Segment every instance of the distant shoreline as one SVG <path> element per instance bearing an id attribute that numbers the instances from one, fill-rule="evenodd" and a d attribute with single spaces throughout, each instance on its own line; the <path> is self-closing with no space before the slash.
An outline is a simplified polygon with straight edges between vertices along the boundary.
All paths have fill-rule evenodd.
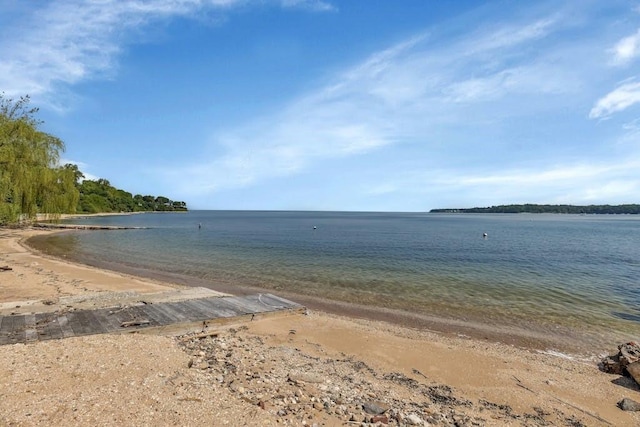
<path id="1" fill-rule="evenodd" d="M 138 212 L 115 212 L 93 213 L 66 214 L 61 214 L 57 219 L 61 220 L 70 219 L 78 219 L 94 217 L 117 216 L 125 216 L 130 215 L 143 214 L 147 211 L 140 211 Z M 51 214 L 37 214 L 36 221 L 50 221 L 54 219 L 54 216 Z"/>
<path id="2" fill-rule="evenodd" d="M 612 214 L 640 214 L 640 204 L 606 205 L 588 205 L 584 206 L 578 205 L 558 205 L 520 204 L 513 204 L 511 205 L 502 205 L 487 207 L 461 208 L 447 208 L 431 209 L 429 213 L 511 213 L 509 214 L 522 213 L 538 214 L 540 213 L 563 214 L 603 214 L 607 215 Z"/>

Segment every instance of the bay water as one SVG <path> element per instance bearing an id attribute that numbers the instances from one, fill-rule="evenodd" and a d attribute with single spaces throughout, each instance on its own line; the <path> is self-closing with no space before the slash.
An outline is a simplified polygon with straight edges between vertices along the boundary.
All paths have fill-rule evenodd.
<path id="1" fill-rule="evenodd" d="M 31 242 L 35 247 L 57 256 L 123 271 L 131 270 L 170 274 L 185 283 L 225 284 L 225 289 L 247 285 L 285 294 L 318 297 L 328 301 L 340 301 L 442 319 L 446 321 L 480 324 L 487 328 L 534 331 L 540 336 L 554 337 L 555 341 L 570 340 L 585 352 L 613 350 L 618 342 L 640 338 L 640 217 L 628 215 L 476 214 L 244 211 L 191 211 L 186 213 L 153 213 L 73 219 L 73 223 L 147 228 L 141 229 L 76 231 L 38 237 Z"/>

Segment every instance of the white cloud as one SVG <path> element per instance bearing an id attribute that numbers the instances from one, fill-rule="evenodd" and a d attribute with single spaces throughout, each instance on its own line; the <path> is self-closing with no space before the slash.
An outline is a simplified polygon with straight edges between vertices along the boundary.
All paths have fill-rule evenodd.
<path id="1" fill-rule="evenodd" d="M 429 152 L 429 147 L 460 143 L 449 136 L 440 141 L 438 135 L 451 128 L 464 133 L 469 132 L 471 122 L 479 126 L 494 127 L 513 116 L 531 114 L 541 103 L 547 110 L 562 109 L 574 102 L 573 97 L 564 95 L 581 92 L 581 73 L 589 73 L 589 66 L 580 66 L 576 72 L 576 61 L 592 60 L 590 55 L 581 56 L 584 51 L 565 44 L 560 51 L 533 49 L 531 55 L 519 55 L 524 46 L 529 46 L 550 35 L 559 18 L 535 20 L 532 24 L 502 26 L 497 24 L 483 32 L 476 32 L 444 43 L 434 34 L 425 32 L 374 54 L 340 73 L 324 86 L 291 101 L 281 112 L 224 132 L 219 132 L 211 140 L 215 157 L 211 160 L 201 159 L 199 163 L 172 169 L 166 178 L 167 183 L 175 186 L 175 193 L 200 195 L 225 189 L 243 187 L 272 178 L 292 175 L 318 164 L 330 167 L 331 160 L 370 153 L 385 147 L 408 141 L 419 141 L 422 152 Z M 387 187 L 382 183 L 371 191 L 381 193 L 400 186 Z M 481 104 L 469 113 L 460 103 Z M 471 131 L 466 144 L 482 138 Z M 504 104 L 492 105 L 498 97 Z M 464 159 L 466 152 L 453 155 Z"/>
<path id="2" fill-rule="evenodd" d="M 633 120 L 630 122 L 623 124 L 623 129 L 627 131 L 632 133 L 636 133 L 640 132 L 640 118 L 636 118 L 638 119 Z"/>
<path id="3" fill-rule="evenodd" d="M 510 169 L 498 172 L 483 170 L 469 173 L 450 169 L 439 169 L 425 173 L 408 172 L 392 180 L 381 183 L 372 183 L 370 193 L 374 195 L 377 189 L 393 189 L 399 193 L 423 200 L 439 200 L 440 205 L 430 207 L 446 207 L 457 208 L 515 203 L 569 203 L 578 204 L 601 203 L 632 203 L 640 190 L 640 178 L 636 172 L 640 166 L 640 161 L 602 163 L 560 164 L 523 169 Z"/>
<path id="4" fill-rule="evenodd" d="M 595 105 L 591 110 L 588 117 L 592 119 L 606 118 L 610 116 L 614 113 L 622 111 L 630 107 L 635 104 L 640 102 L 640 82 L 630 82 L 621 85 L 611 92 L 597 101 Z"/>
<path id="5" fill-rule="evenodd" d="M 83 162 L 79 161 L 72 160 L 64 158 L 60 158 L 59 163 L 61 165 L 72 164 L 78 166 L 78 169 L 82 172 L 84 176 L 83 180 L 96 180 L 100 178 L 88 172 L 85 172 L 89 169 L 89 165 Z"/>
<path id="6" fill-rule="evenodd" d="M 557 16 L 544 19 L 538 20 L 529 24 L 523 25 L 502 26 L 493 31 L 487 32 L 485 30 L 476 37 L 470 37 L 467 50 L 462 52 L 464 54 L 477 54 L 484 51 L 490 51 L 512 47 L 543 38 L 549 34 L 558 20 Z"/>
<path id="7" fill-rule="evenodd" d="M 582 192 L 579 197 L 594 197 L 606 190 L 621 193 L 638 184 L 621 185 L 623 173 L 634 173 L 595 165 L 548 167 L 542 170 L 514 170 L 507 153 L 514 139 L 533 140 L 545 137 L 544 130 L 558 124 L 554 118 L 559 114 L 568 121 L 573 112 L 585 110 L 584 98 L 595 99 L 602 91 L 592 76 L 603 68 L 592 51 L 604 52 L 610 41 L 587 42 L 574 34 L 571 19 L 555 13 L 550 17 L 500 22 L 483 20 L 475 30 L 441 35 L 437 27 L 374 54 L 338 73 L 317 89 L 295 96 L 276 112 L 228 129 L 217 129 L 211 139 L 210 153 L 181 166 L 174 164 L 155 173 L 179 194 L 202 196 L 216 191 L 245 187 L 313 169 L 330 169 L 333 163 L 343 163 L 347 157 L 374 155 L 376 151 L 401 143 L 412 147 L 411 155 L 423 156 L 431 172 L 418 177 L 405 170 L 410 181 L 371 183 L 369 195 L 389 195 L 413 190 L 417 193 L 440 188 L 465 194 L 479 190 L 489 196 L 500 194 L 515 201 L 523 189 L 542 198 L 571 194 L 571 188 L 588 188 L 591 193 Z M 19 34 L 0 44 L 0 85 L 9 95 L 26 93 L 56 98 L 62 89 L 90 79 L 116 77 L 119 55 L 127 45 L 140 40 L 146 25 L 176 16 L 196 17 L 204 9 L 220 13 L 253 3 L 249 0 L 164 0 L 135 2 L 62 0 L 48 3 L 29 17 Z M 588 117 L 605 118 L 640 102 L 640 83 L 626 81 L 595 103 Z M 459 173 L 451 164 L 463 163 L 484 149 L 497 157 L 493 172 Z M 337 10 L 329 2 L 318 0 L 269 0 L 282 7 L 322 11 Z M 614 52 L 620 60 L 629 61 L 638 56 L 638 33 L 619 41 Z M 554 143 L 547 141 L 538 145 L 552 151 Z M 434 172 L 436 165 L 453 178 Z M 525 124 L 515 132 L 507 128 Z M 450 144 L 456 151 L 445 150 Z"/>
<path id="8" fill-rule="evenodd" d="M 563 165 L 557 166 L 544 170 L 519 170 L 509 171 L 497 174 L 464 176 L 453 179 L 450 183 L 457 185 L 467 186 L 484 185 L 505 185 L 516 188 L 545 186 L 550 185 L 560 186 L 570 183 L 572 187 L 576 181 L 594 180 L 603 177 L 612 175 L 614 176 L 619 173 L 635 170 L 640 166 L 640 162 L 633 162 L 629 163 L 608 165 L 587 164 L 579 165 Z"/>
<path id="9" fill-rule="evenodd" d="M 0 44 L 0 88 L 10 96 L 29 94 L 35 99 L 52 103 L 59 102 L 59 92 L 61 88 L 91 79 L 112 77 L 116 71 L 118 56 L 126 45 L 141 41 L 144 28 L 150 23 L 178 16 L 188 16 L 198 19 L 205 15 L 201 11 L 225 12 L 253 1 L 249 0 L 146 0 L 130 1 L 108 0 L 97 1 L 79 0 L 56 0 L 36 8 L 2 32 L 4 40 Z M 311 0 L 282 0 L 282 7 L 301 8 L 317 11 L 330 10 L 332 6 L 327 2 Z M 263 2 L 253 2 L 259 6 Z"/>
<path id="10" fill-rule="evenodd" d="M 448 87 L 445 93 L 450 97 L 453 102 L 472 102 L 477 100 L 484 101 L 498 97 L 505 93 L 514 83 L 512 70 L 505 70 L 484 78 L 475 78 L 455 83 Z"/>
<path id="11" fill-rule="evenodd" d="M 613 63 L 617 65 L 625 65 L 627 64 L 640 55 L 640 29 L 636 33 L 618 41 L 611 51 L 613 54 Z"/>
<path id="12" fill-rule="evenodd" d="M 281 0 L 282 7 L 289 7 L 307 9 L 309 10 L 321 12 L 336 11 L 337 9 L 335 6 L 328 2 L 320 0 Z"/>

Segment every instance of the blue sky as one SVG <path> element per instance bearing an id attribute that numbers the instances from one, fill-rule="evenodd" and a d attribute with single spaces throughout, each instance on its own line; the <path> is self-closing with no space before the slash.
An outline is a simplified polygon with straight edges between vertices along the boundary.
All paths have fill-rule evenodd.
<path id="1" fill-rule="evenodd" d="M 43 129 L 66 141 L 63 162 L 75 162 L 88 177 L 100 177 L 132 193 L 159 195 L 186 201 L 192 209 L 253 209 L 423 211 L 433 208 L 486 206 L 511 203 L 640 204 L 640 1 L 479 1 L 183 0 L 71 0 L 37 1 L 0 0 L 0 90 L 9 98 L 29 94 L 44 123 Z"/>

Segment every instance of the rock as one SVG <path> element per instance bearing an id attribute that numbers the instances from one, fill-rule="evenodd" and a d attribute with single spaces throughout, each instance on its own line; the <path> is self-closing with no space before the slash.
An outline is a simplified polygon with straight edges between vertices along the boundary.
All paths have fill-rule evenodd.
<path id="1" fill-rule="evenodd" d="M 289 373 L 288 378 L 289 381 L 297 384 L 302 382 L 307 383 L 322 383 L 323 379 L 317 376 L 307 373 Z"/>
<path id="2" fill-rule="evenodd" d="M 617 403 L 618 407 L 624 411 L 640 411 L 640 403 L 628 398 L 623 399 Z"/>
<path id="3" fill-rule="evenodd" d="M 615 355 L 616 356 L 609 356 L 605 358 L 601 361 L 601 368 L 603 372 L 616 375 L 623 375 L 623 368 L 620 363 L 619 356 Z"/>
<path id="4" fill-rule="evenodd" d="M 626 366 L 626 370 L 629 375 L 636 381 L 636 383 L 640 384 L 640 361 L 636 361 Z"/>
<path id="5" fill-rule="evenodd" d="M 640 346 L 634 342 L 627 342 L 629 343 L 622 344 L 618 346 L 618 353 L 604 358 L 601 362 L 601 369 L 605 372 L 620 375 L 624 374 L 626 366 L 639 360 L 640 358 Z"/>
<path id="6" fill-rule="evenodd" d="M 388 424 L 389 420 L 389 418 L 385 415 L 376 415 L 371 418 L 371 423 L 377 423 Z"/>
<path id="7" fill-rule="evenodd" d="M 378 415 L 382 414 L 388 410 L 389 406 L 382 402 L 374 401 L 367 401 L 362 404 L 364 411 L 370 414 L 374 415 Z"/>
<path id="8" fill-rule="evenodd" d="M 628 343 L 619 345 L 618 347 L 621 361 L 625 366 L 634 362 L 640 360 L 640 345 L 634 342 L 630 342 Z"/>
<path id="9" fill-rule="evenodd" d="M 424 421 L 416 414 L 414 413 L 410 413 L 412 414 L 407 415 L 404 421 L 408 424 L 411 425 L 424 425 Z"/>

